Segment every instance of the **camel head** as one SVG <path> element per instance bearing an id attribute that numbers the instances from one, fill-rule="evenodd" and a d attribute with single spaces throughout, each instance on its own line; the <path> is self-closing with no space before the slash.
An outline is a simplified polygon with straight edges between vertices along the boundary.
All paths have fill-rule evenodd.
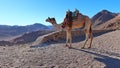
<path id="1" fill-rule="evenodd" d="M 56 20 L 54 19 L 56 18 L 52 18 L 48 17 L 46 20 L 46 22 L 50 22 L 54 27 L 57 27 L 55 28 L 59 30 L 60 28 L 60 31 L 63 27 L 64 29 L 66 24 L 65 23 L 57 24 Z"/>
<path id="2" fill-rule="evenodd" d="M 50 22 L 52 24 L 56 24 L 56 22 L 55 18 L 51 18 L 49 16 L 46 20 L 46 22 Z"/>

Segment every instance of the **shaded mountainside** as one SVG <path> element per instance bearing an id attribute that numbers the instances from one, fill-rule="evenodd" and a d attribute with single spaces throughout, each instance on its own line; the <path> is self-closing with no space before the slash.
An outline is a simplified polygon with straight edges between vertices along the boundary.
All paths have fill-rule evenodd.
<path id="1" fill-rule="evenodd" d="M 32 32 L 30 33 L 26 33 L 22 35 L 22 36 L 17 38 L 11 41 L 15 44 L 22 44 L 29 43 L 34 41 L 40 36 L 53 32 L 53 31 L 48 30 L 44 30 L 43 32 L 43 30 L 39 30 L 39 31 Z"/>
<path id="2" fill-rule="evenodd" d="M 5 46 L 6 45 L 11 46 L 17 44 L 23 44 L 30 43 L 36 40 L 38 37 L 43 35 L 46 34 L 53 32 L 51 29 L 51 31 L 49 30 L 43 30 L 45 31 L 41 30 L 37 30 L 39 31 L 29 32 L 31 33 L 26 33 L 12 40 L 6 41 L 0 41 L 0 46 Z"/>
<path id="3" fill-rule="evenodd" d="M 48 30 L 52 28 L 49 27 L 38 23 L 34 23 L 36 24 L 24 26 L 12 26 L 4 25 L 0 25 L 0 37 L 6 37 L 18 35 L 23 34 L 27 32 L 30 32 L 40 30 Z"/>
<path id="4" fill-rule="evenodd" d="M 111 12 L 107 10 L 103 10 L 99 12 L 94 16 L 93 16 L 91 20 L 92 20 L 93 25 L 91 26 L 94 28 L 112 19 L 116 17 L 118 14 L 116 13 Z"/>
<path id="5" fill-rule="evenodd" d="M 110 20 L 99 26 L 100 29 L 110 29 L 108 30 L 120 29 L 120 15 L 119 15 L 114 18 Z"/>

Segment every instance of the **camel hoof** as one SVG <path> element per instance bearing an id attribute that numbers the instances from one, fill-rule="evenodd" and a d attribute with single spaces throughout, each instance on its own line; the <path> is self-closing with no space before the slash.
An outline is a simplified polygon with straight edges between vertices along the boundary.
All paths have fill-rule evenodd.
<path id="1" fill-rule="evenodd" d="M 65 46 L 68 47 L 67 43 Z"/>
<path id="2" fill-rule="evenodd" d="M 68 47 L 70 49 L 73 47 Z"/>
<path id="3" fill-rule="evenodd" d="M 84 47 L 81 47 L 81 49 L 84 49 Z"/>
<path id="4" fill-rule="evenodd" d="M 88 47 L 89 50 L 91 47 Z"/>

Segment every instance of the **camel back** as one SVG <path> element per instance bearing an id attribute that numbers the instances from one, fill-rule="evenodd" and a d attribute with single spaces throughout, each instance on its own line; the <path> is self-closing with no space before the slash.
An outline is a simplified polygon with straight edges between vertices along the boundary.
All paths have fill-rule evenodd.
<path id="1" fill-rule="evenodd" d="M 76 22 L 85 22 L 85 20 L 86 16 L 81 14 L 80 12 L 77 16 L 73 17 L 72 21 L 73 23 Z"/>
<path id="2" fill-rule="evenodd" d="M 66 15 L 65 19 L 64 17 L 64 23 L 63 21 L 62 26 L 69 25 L 67 26 L 72 27 L 72 24 L 75 23 L 80 23 L 78 22 L 82 23 L 86 22 L 85 21 L 86 16 L 80 13 L 70 12 L 69 11 Z"/>

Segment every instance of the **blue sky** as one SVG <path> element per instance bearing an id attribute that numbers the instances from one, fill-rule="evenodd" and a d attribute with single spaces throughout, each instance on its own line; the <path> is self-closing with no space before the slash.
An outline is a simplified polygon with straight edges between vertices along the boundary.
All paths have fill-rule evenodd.
<path id="1" fill-rule="evenodd" d="M 45 19 L 48 17 L 55 17 L 58 23 L 60 23 L 64 20 L 63 19 L 65 16 L 66 11 L 69 9 L 72 11 L 74 11 L 76 7 L 81 13 L 90 17 L 91 17 L 97 13 L 98 12 L 104 9 L 106 9 L 112 12 L 120 13 L 118 12 L 120 12 L 120 8 L 119 6 L 120 0 L 0 0 L 0 25 L 28 25 L 36 23 L 41 23 L 46 25 L 50 25 L 50 23 L 45 22 Z"/>

